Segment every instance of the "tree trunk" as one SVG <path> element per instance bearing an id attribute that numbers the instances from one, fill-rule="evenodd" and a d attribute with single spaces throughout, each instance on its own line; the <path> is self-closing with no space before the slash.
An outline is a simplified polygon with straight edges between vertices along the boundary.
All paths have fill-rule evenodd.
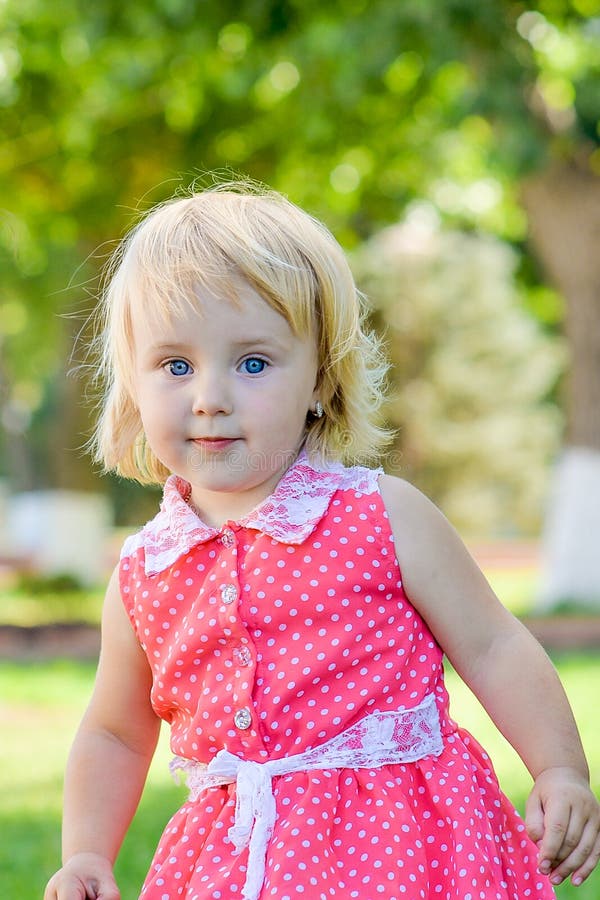
<path id="1" fill-rule="evenodd" d="M 545 567 L 540 605 L 550 609 L 561 603 L 573 603 L 600 607 L 600 245 L 600 180 L 586 164 L 569 161 L 555 164 L 525 183 L 522 196 L 529 220 L 531 243 L 549 279 L 562 294 L 566 302 L 565 329 L 570 349 L 570 363 L 565 396 L 567 423 L 564 453 L 557 466 L 545 533 Z"/>

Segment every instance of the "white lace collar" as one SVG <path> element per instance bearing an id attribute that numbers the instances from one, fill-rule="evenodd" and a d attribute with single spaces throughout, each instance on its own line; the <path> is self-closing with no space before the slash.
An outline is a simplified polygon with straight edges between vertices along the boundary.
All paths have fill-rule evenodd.
<path id="1" fill-rule="evenodd" d="M 359 467 L 346 468 L 340 462 L 326 465 L 310 461 L 304 450 L 281 479 L 272 494 L 236 523 L 228 523 L 225 527 L 238 526 L 258 530 L 283 543 L 300 544 L 311 534 L 328 509 L 333 494 L 340 489 L 350 489 L 367 494 L 377 490 L 377 480 L 382 471 Z M 208 541 L 223 533 L 223 529 L 216 529 L 205 524 L 187 503 L 191 490 L 190 483 L 172 474 L 165 484 L 162 504 L 159 513 L 139 532 L 126 540 L 121 555 L 128 556 L 141 546 L 145 550 L 145 575 L 153 575 L 162 571 L 195 546 Z"/>

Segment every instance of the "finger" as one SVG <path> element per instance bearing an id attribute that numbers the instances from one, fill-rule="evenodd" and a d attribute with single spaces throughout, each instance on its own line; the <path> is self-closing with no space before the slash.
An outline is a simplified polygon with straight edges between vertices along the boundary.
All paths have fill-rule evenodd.
<path id="1" fill-rule="evenodd" d="M 587 817 L 583 816 L 575 809 L 571 809 L 571 814 L 569 819 L 568 826 L 563 837 L 562 843 L 556 852 L 553 862 L 553 868 L 566 867 L 567 860 L 571 861 L 571 857 L 579 855 L 579 863 L 583 862 L 583 856 L 577 851 L 581 846 L 583 835 L 587 828 Z M 593 836 L 591 831 L 587 831 L 588 854 L 590 849 L 590 844 L 593 843 Z M 571 866 L 569 872 L 573 870 L 577 866 Z"/>
<path id="2" fill-rule="evenodd" d="M 571 867 L 572 875 L 571 881 L 575 885 L 581 884 L 591 873 L 600 860 L 600 836 L 597 825 L 588 823 L 582 839 L 582 860 Z M 569 859 L 564 861 L 569 864 Z"/>
<path id="3" fill-rule="evenodd" d="M 559 884 L 563 881 L 571 874 L 581 869 L 587 862 L 590 856 L 594 852 L 596 842 L 598 838 L 598 832 L 596 826 L 592 823 L 587 822 L 576 844 L 570 853 L 553 867 L 551 874 L 551 881 L 555 884 Z"/>
<path id="4" fill-rule="evenodd" d="M 101 888 L 99 884 L 98 879 L 94 878 L 85 881 L 85 895 L 86 900 L 98 900 L 103 896 Z"/>
<path id="5" fill-rule="evenodd" d="M 541 872 L 547 874 L 555 867 L 560 849 L 568 831 L 571 814 L 570 805 L 559 800 L 555 802 L 549 802 L 545 811 L 545 822 L 544 833 L 539 852 L 539 867 Z"/>
<path id="6" fill-rule="evenodd" d="M 93 893 L 88 894 L 86 887 L 79 878 L 65 877 L 57 880 L 56 885 L 48 900 L 86 900 L 90 897 L 95 898 L 97 894 Z"/>
<path id="7" fill-rule="evenodd" d="M 538 796 L 532 793 L 527 799 L 525 821 L 526 829 L 529 836 L 536 844 L 542 839 L 544 832 L 544 811 Z"/>
<path id="8" fill-rule="evenodd" d="M 99 885 L 95 882 L 93 891 L 88 895 L 95 900 L 120 900 L 121 896 L 119 889 L 112 878 L 110 880 L 102 881 Z"/>
<path id="9" fill-rule="evenodd" d="M 71 878 L 66 883 L 62 883 L 58 885 L 56 893 L 56 900 L 87 900 L 88 896 L 85 887 L 78 879 L 74 881 Z M 94 897 L 93 893 L 91 896 Z"/>

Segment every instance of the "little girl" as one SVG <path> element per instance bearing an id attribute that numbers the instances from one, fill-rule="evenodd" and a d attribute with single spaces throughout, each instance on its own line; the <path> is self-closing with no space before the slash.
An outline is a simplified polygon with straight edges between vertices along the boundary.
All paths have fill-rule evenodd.
<path id="1" fill-rule="evenodd" d="M 365 900 L 546 900 L 567 876 L 577 885 L 590 874 L 600 854 L 600 810 L 588 784 L 588 770 L 570 709 L 551 663 L 524 627 L 502 607 L 447 521 L 416 489 L 377 470 L 346 464 L 372 455 L 387 437 L 376 418 L 384 369 L 375 341 L 361 329 L 358 295 L 342 251 L 325 227 L 275 193 L 231 184 L 164 204 L 136 227 L 115 258 L 104 300 L 102 367 L 106 391 L 95 447 L 106 468 L 146 483 L 164 483 L 164 499 L 156 517 L 126 542 L 106 595 L 101 653 L 95 689 L 72 748 L 66 778 L 63 840 L 64 866 L 48 883 L 44 900 L 118 899 L 112 866 L 141 795 L 162 719 L 171 725 L 172 768 L 186 774 L 190 796 L 166 827 L 142 889 L 143 900 L 358 898 Z M 487 754 L 449 715 L 442 665 L 443 651 L 522 757 L 534 780 L 524 824 L 501 792 Z"/>

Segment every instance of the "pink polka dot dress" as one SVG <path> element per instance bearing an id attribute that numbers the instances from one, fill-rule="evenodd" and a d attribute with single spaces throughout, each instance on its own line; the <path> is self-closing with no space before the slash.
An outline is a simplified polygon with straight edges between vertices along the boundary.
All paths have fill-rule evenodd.
<path id="1" fill-rule="evenodd" d="M 201 786 L 167 823 L 142 890 L 142 900 L 199 900 L 256 897 L 283 900 L 347 898 L 366 900 L 547 900 L 555 896 L 547 878 L 536 871 L 536 851 L 516 811 L 501 792 L 488 757 L 476 741 L 449 718 L 440 647 L 404 593 L 390 528 L 374 470 L 315 464 L 303 453 L 285 474 L 272 495 L 242 520 L 226 522 L 219 531 L 204 525 L 186 502 L 190 486 L 173 475 L 167 482 L 159 515 L 124 544 L 119 570 L 125 608 L 153 669 L 152 707 L 171 727 L 171 747 L 180 765 L 201 776 Z M 439 725 L 439 745 L 430 753 L 426 741 L 412 761 L 368 765 L 318 765 L 271 776 L 263 799 L 264 772 L 283 759 L 308 754 L 342 735 L 362 733 L 375 721 L 380 745 L 397 747 L 400 715 L 413 717 L 429 703 Z M 272 807 L 272 820 L 264 835 L 263 867 L 250 888 L 258 824 L 242 820 L 246 803 L 257 804 L 257 797 Z M 202 780 L 205 767 L 223 754 L 241 766 L 248 778 Z"/>

